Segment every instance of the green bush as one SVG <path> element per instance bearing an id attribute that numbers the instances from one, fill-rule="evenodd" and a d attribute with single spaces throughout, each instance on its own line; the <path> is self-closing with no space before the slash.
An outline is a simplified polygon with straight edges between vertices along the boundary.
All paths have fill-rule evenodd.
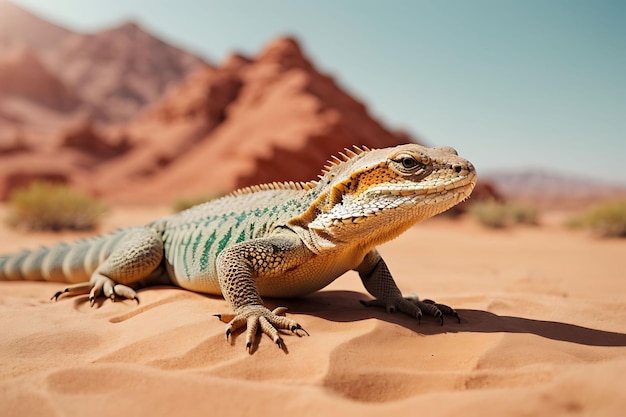
<path id="1" fill-rule="evenodd" d="M 611 237 L 626 237 L 626 199 L 620 201 L 616 201 L 604 203 L 590 209 L 580 215 L 571 218 L 568 222 L 569 227 L 585 228 L 600 236 Z"/>
<path id="2" fill-rule="evenodd" d="M 201 195 L 193 197 L 182 197 L 174 201 L 172 205 L 172 210 L 175 212 L 179 212 L 200 204 L 219 198 L 225 195 L 226 193 L 222 191 L 212 191 Z"/>
<path id="3" fill-rule="evenodd" d="M 534 207 L 527 205 L 512 202 L 504 203 L 493 200 L 481 201 L 472 204 L 469 209 L 469 213 L 483 225 L 492 228 L 504 228 L 516 224 L 527 224 L 534 225 L 538 224 L 538 210 Z"/>
<path id="4" fill-rule="evenodd" d="M 9 198 L 9 210 L 8 223 L 13 227 L 36 231 L 49 230 L 56 231 L 68 229 L 73 230 L 86 230 L 95 228 L 108 209 L 103 203 L 97 201 L 90 196 L 66 185 L 37 181 L 32 183 L 27 187 L 14 191 Z"/>

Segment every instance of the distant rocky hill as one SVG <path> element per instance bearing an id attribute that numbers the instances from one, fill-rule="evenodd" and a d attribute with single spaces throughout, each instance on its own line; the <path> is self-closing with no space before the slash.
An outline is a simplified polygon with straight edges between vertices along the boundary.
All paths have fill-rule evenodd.
<path id="1" fill-rule="evenodd" d="M 40 105 L 48 107 L 60 112 L 71 112 L 81 105 L 82 100 L 69 87 L 44 65 L 34 51 L 25 47 L 16 46 L 0 57 L 0 96 L 6 104 L 10 97 L 18 97 L 26 101 L 31 101 Z M 22 120 L 28 120 L 27 124 L 37 124 L 34 120 L 29 120 L 28 113 L 20 115 Z"/>
<path id="2" fill-rule="evenodd" d="M 116 27 L 91 34 L 77 33 L 42 19 L 6 0 L 0 0 L 0 62 L 5 61 L 18 50 L 23 51 L 29 61 L 46 68 L 36 70 L 47 75 L 42 83 L 49 82 L 50 77 L 62 82 L 68 94 L 78 98 L 83 106 L 59 107 L 49 102 L 46 96 L 44 101 L 38 100 L 40 96 L 32 94 L 30 83 L 31 67 L 25 61 L 21 68 L 27 70 L 23 78 L 17 82 L 10 92 L 5 91 L 0 100 L 0 111 L 5 107 L 4 113 L 15 113 L 12 109 L 6 110 L 8 98 L 26 99 L 35 107 L 44 106 L 69 118 L 80 107 L 82 116 L 101 122 L 124 122 L 136 116 L 146 105 L 155 101 L 170 87 L 179 82 L 192 72 L 207 64 L 201 58 L 173 46 L 150 34 L 134 22 L 126 22 Z M 22 122 L 20 127 L 29 127 L 29 121 L 18 117 Z"/>
<path id="3" fill-rule="evenodd" d="M 62 40 L 73 32 L 67 29 L 38 17 L 35 15 L 6 0 L 0 0 L 0 54 L 4 48 L 11 48 L 16 45 L 26 46 L 40 53 L 44 54 L 48 51 L 53 52 Z"/>
<path id="4" fill-rule="evenodd" d="M 490 172 L 483 176 L 486 181 L 495 185 L 505 199 L 530 202 L 537 205 L 552 208 L 576 208 L 599 201 L 620 198 L 626 198 L 626 185 L 612 184 L 594 180 L 581 176 L 574 176 L 537 169 L 529 169 L 527 170 Z"/>
<path id="5" fill-rule="evenodd" d="M 136 116 L 144 107 L 160 98 L 167 89 L 175 85 L 197 69 L 207 64 L 198 57 L 166 43 L 143 29 L 136 22 L 126 22 L 116 27 L 91 34 L 73 34 L 66 36 L 46 61 L 50 67 L 65 83 L 73 88 L 88 103 L 99 110 L 98 116 L 103 122 L 125 122 Z"/>

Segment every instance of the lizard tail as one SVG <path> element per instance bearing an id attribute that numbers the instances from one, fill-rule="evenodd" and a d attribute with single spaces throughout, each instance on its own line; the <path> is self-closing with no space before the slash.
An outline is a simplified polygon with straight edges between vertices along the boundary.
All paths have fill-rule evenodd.
<path id="1" fill-rule="evenodd" d="M 76 283 L 88 280 L 97 267 L 110 253 L 112 249 L 125 235 L 124 230 L 119 231 L 109 234 L 81 240 L 70 243 L 62 243 L 49 247 L 43 247 L 33 250 L 26 250 L 18 253 L 6 255 L 0 255 L 0 281 L 22 280 Z"/>

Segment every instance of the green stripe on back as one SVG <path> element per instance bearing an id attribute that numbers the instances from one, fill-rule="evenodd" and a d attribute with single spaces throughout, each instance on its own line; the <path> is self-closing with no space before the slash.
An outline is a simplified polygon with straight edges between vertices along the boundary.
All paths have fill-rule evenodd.
<path id="1" fill-rule="evenodd" d="M 200 258 L 200 267 L 202 270 L 206 270 L 209 266 L 209 262 L 210 254 L 212 246 L 215 241 L 216 237 L 216 232 L 214 229 L 212 233 L 208 238 L 204 248 L 203 249 L 202 255 Z"/>
<path id="2" fill-rule="evenodd" d="M 220 241 L 219 241 L 217 250 L 216 255 L 216 256 L 220 254 L 230 241 L 232 234 L 232 227 L 230 227 L 226 233 Z"/>

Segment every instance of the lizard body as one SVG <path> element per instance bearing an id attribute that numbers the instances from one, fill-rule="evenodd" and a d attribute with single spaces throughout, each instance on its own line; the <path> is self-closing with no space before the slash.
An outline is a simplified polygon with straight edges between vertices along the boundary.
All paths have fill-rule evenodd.
<path id="1" fill-rule="evenodd" d="M 73 284 L 54 295 L 54 300 L 63 294 L 88 294 L 92 305 L 98 296 L 138 299 L 134 290 L 155 283 L 169 283 L 193 291 L 224 296 L 233 309 L 232 313 L 217 315 L 227 324 L 226 335 L 241 327 L 247 326 L 246 345 L 248 350 L 258 329 L 283 346 L 278 330 L 304 331 L 298 323 L 284 316 L 284 307 L 271 311 L 264 307 L 261 297 L 291 297 L 304 295 L 323 288 L 346 271 L 357 270 L 366 288 L 376 299 L 363 304 L 385 307 L 389 311 L 399 310 L 418 318 L 424 313 L 443 319 L 443 313 L 457 314 L 447 306 L 403 297 L 375 246 L 394 238 L 413 225 L 448 209 L 469 196 L 476 182 L 475 168 L 449 147 L 427 148 L 415 143 L 382 149 L 353 148 L 330 160 L 317 182 L 264 184 L 236 191 L 227 196 L 154 221 L 146 225 L 127 228 L 89 239 L 0 257 L 0 280 L 41 280 L 67 282 Z"/>

